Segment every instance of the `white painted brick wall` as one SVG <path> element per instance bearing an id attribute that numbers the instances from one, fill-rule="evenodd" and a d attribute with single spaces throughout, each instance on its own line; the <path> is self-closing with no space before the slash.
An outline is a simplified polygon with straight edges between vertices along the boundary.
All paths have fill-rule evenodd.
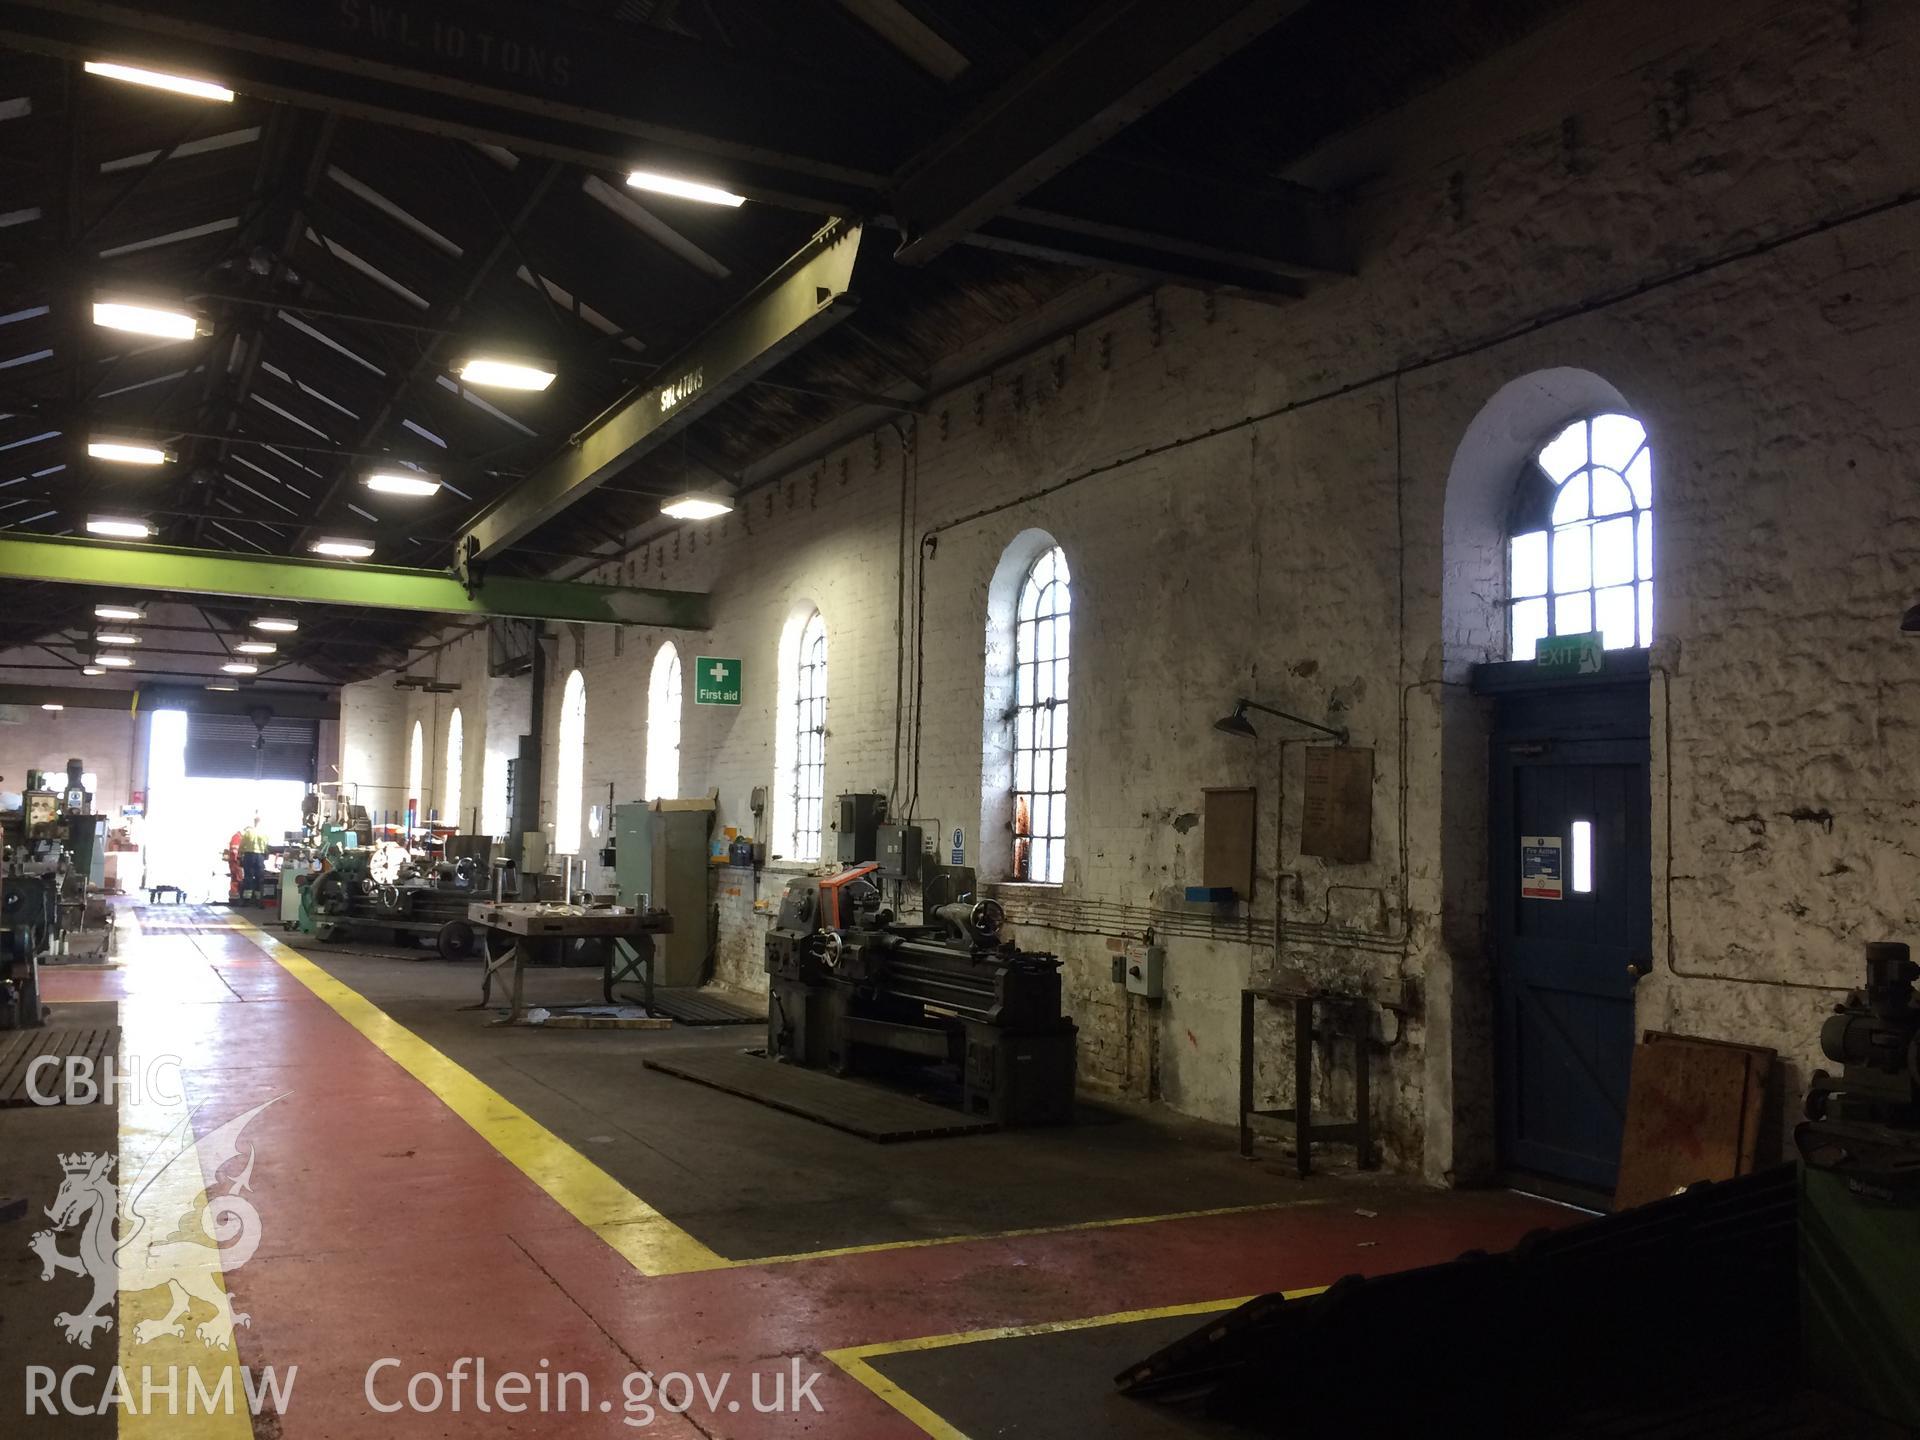
<path id="1" fill-rule="evenodd" d="M 1486 969 L 1475 910 L 1441 911 L 1485 869 L 1481 823 L 1442 782 L 1477 765 L 1463 701 L 1441 685 L 1491 632 L 1483 621 L 1442 615 L 1441 515 L 1456 449 L 1484 403 L 1514 377 L 1572 364 L 1616 385 L 1646 422 L 1656 448 L 1660 649 L 1654 694 L 1656 975 L 1640 987 L 1641 1023 L 1779 1046 L 1800 1089 L 1828 991 L 1855 978 L 1860 941 L 1904 933 L 1917 881 L 1920 651 L 1894 634 L 1920 568 L 1920 510 L 1911 476 L 1920 375 L 1920 232 L 1911 203 L 1846 218 L 1916 187 L 1920 10 L 1811 0 L 1688 8 L 1615 0 L 1583 6 L 1508 54 L 1327 147 L 1299 175 L 1354 189 L 1362 273 L 1284 307 L 1167 289 L 935 403 L 904 476 L 909 536 L 901 556 L 902 452 L 891 433 L 859 441 L 751 496 L 724 522 L 671 527 L 618 568 L 622 582 L 712 591 L 716 626 L 681 650 L 745 658 L 745 702 L 737 711 L 686 706 L 682 790 L 718 789 L 722 822 L 749 828 L 748 792 L 773 782 L 774 650 L 794 604 L 817 602 L 829 626 L 828 792 L 879 788 L 977 839 L 985 586 L 1008 539 L 1038 525 L 1064 543 L 1074 572 L 1072 837 L 1063 909 L 1022 935 L 1064 955 L 1087 1079 L 1224 1121 L 1233 1111 L 1238 987 L 1280 965 L 1429 1002 L 1377 1070 L 1375 1101 L 1391 1159 L 1441 1178 L 1485 1165 Z M 1376 752 L 1372 861 L 1338 868 L 1297 854 L 1302 747 L 1218 737 L 1208 724 L 1237 693 L 1346 725 Z M 662 632 L 588 635 L 587 801 L 641 793 L 646 673 Z M 1240 928 L 1198 929 L 1179 892 L 1197 879 L 1201 788 L 1239 782 L 1260 787 L 1260 880 Z M 1145 1020 L 1113 994 L 1105 936 L 1152 922 L 1166 931 L 1169 997 Z M 758 985 L 759 917 L 749 889 L 722 896 L 722 976 Z M 918 538 L 931 530 L 921 643 L 914 644 Z M 548 743 L 575 641 L 555 640 Z M 1323 1097 L 1338 1108 L 1351 1079 L 1337 1066 Z M 1803 229 L 1808 237 L 1741 258 L 1736 252 Z M 908 615 L 895 610 L 904 558 Z"/>

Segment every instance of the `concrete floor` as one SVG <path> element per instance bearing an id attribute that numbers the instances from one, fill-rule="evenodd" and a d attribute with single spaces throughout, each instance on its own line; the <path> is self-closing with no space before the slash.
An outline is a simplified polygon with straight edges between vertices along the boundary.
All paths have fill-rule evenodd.
<path id="1" fill-rule="evenodd" d="M 674 1049 L 761 1046 L 762 1027 L 675 1027 L 668 1031 L 550 1031 L 493 1027 L 493 1012 L 460 1009 L 478 1000 L 478 965 L 363 956 L 310 944 L 301 952 L 523 1108 L 680 1224 L 729 1257 L 775 1256 L 864 1244 L 939 1238 L 1313 1198 L 1328 1187 L 1298 1182 L 1290 1155 L 1267 1145 L 1253 1164 L 1239 1158 L 1226 1128 L 1184 1119 L 1157 1107 L 1083 1098 L 1076 1126 L 882 1145 L 643 1066 L 644 1057 Z M 598 971 L 530 970 L 528 1001 L 541 1004 L 599 1004 Z M 1357 1174 L 1334 1152 L 1326 1168 L 1353 1181 Z M 1358 1183 L 1397 1187 L 1398 1178 L 1367 1174 Z"/>
<path id="2" fill-rule="evenodd" d="M 293 1399 L 253 1428 L 286 1436 L 454 1434 L 449 1408 L 374 1415 L 371 1400 L 403 1403 L 407 1376 L 450 1374 L 464 1357 L 483 1357 L 492 1373 L 578 1370 L 592 1385 L 592 1404 L 518 1415 L 463 1406 L 457 1433 L 495 1435 L 711 1435 L 1205 1434 L 1185 1416 L 1114 1399 L 1110 1374 L 1222 1302 L 1504 1246 L 1570 1213 L 1506 1193 L 1437 1194 L 1395 1177 L 1323 1175 L 1302 1183 L 1277 1148 L 1251 1164 L 1235 1157 L 1230 1130 L 1094 1101 L 1075 1127 L 879 1145 L 642 1067 L 641 1057 L 674 1047 L 753 1044 L 751 1028 L 676 1029 L 664 1032 L 504 1030 L 476 1010 L 479 966 L 292 947 L 221 912 L 160 910 L 123 926 L 123 968 L 50 977 L 52 1004 L 117 1003 L 129 1054 L 181 1054 L 210 1194 L 239 1193 L 259 1214 L 259 1249 L 224 1274 L 236 1308 L 250 1315 L 227 1356 L 183 1341 L 180 1364 L 300 1367 Z M 19 1223 L 0 1230 L 0 1407 L 14 1404 L 25 1364 L 151 1364 L 161 1348 L 132 1338 L 164 1308 L 165 1288 L 125 1289 L 118 1329 L 91 1354 L 66 1346 L 50 1317 L 75 1301 L 75 1277 L 42 1283 Z M 60 1177 L 55 1152 L 110 1145 L 110 1108 L 0 1114 L 1 1187 L 45 1204 Z M 683 1417 L 649 1399 L 641 1371 L 732 1378 Z M 173 1112 L 123 1103 L 118 1118 L 122 1154 L 155 1149 Z M 595 974 L 541 970 L 529 982 L 534 1002 L 597 1001 Z M 781 1376 L 824 1407 L 758 1413 Z M 223 1124 L 265 1102 L 227 1159 L 205 1151 Z M 221 1440 L 250 1433 L 244 1415 L 173 1432 Z M 59 1417 L 31 1434 L 100 1434 L 102 1420 Z"/>

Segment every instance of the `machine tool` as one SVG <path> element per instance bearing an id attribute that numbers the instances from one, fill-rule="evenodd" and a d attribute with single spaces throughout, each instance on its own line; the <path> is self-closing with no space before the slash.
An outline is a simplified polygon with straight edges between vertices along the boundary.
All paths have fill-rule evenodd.
<path id="1" fill-rule="evenodd" d="M 461 959 L 473 953 L 477 936 L 468 918 L 468 905 L 485 894 L 486 868 L 473 858 L 416 863 L 403 846 L 385 841 L 372 848 L 332 848 L 318 872 L 301 878 L 306 895 L 301 908 L 301 927 L 329 941 L 369 932 L 405 939 L 430 936 L 443 959 Z"/>
<path id="2" fill-rule="evenodd" d="M 37 979 L 39 960 L 53 951 L 67 932 L 69 917 L 83 917 L 89 877 L 98 883 L 103 862 L 105 819 L 91 814 L 92 796 L 83 783 L 84 761 L 70 758 L 63 788 L 54 785 L 45 771 L 29 770 L 21 809 L 0 815 L 0 1029 L 36 1026 L 42 1022 Z"/>
<path id="3" fill-rule="evenodd" d="M 1007 1126 L 1064 1122 L 1072 1119 L 1076 1027 L 1061 1011 L 1061 962 L 1052 954 L 1023 951 L 1003 934 L 1005 916 L 997 902 L 966 897 L 935 907 L 921 924 L 899 923 L 883 902 L 879 864 L 867 861 L 827 877 L 804 877 L 789 882 L 764 954 L 770 980 L 768 1055 L 841 1074 L 881 1071 L 891 1063 L 950 1064 L 959 1074 L 963 1109 Z"/>

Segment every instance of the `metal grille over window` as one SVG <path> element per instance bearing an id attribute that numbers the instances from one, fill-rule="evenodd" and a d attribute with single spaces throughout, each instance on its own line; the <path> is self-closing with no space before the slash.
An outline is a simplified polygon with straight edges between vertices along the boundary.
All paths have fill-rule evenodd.
<path id="1" fill-rule="evenodd" d="M 678 795 L 682 697 L 682 665 L 675 646 L 668 642 L 657 652 L 650 674 L 647 717 L 646 782 L 646 800 Z"/>
<path id="2" fill-rule="evenodd" d="M 824 753 L 827 692 L 827 654 L 824 621 L 817 611 L 807 619 L 798 644 L 794 718 L 796 742 L 793 781 L 794 816 L 791 855 L 800 861 L 820 858 L 824 784 Z"/>
<path id="3" fill-rule="evenodd" d="M 1067 802 L 1068 704 L 1071 599 L 1068 567 L 1063 551 L 1056 546 L 1042 555 L 1030 569 L 1019 593 L 1015 632 L 1013 873 L 1016 879 L 1047 883 L 1061 883 L 1064 873 Z"/>
<path id="4" fill-rule="evenodd" d="M 1541 447 L 1521 482 L 1512 515 L 1508 558 L 1509 658 L 1532 660 L 1538 640 L 1550 635 L 1601 633 L 1605 649 L 1645 647 L 1653 640 L 1653 469 L 1644 427 L 1630 415 L 1612 413 L 1572 422 Z"/>

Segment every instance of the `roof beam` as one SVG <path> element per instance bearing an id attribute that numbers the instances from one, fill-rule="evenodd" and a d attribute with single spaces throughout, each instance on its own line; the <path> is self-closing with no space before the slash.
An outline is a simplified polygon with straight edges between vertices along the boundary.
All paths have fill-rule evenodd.
<path id="1" fill-rule="evenodd" d="M 703 593 L 580 584 L 498 575 L 470 588 L 443 572 L 233 554 L 228 552 L 47 537 L 23 538 L 0 532 L 0 577 L 141 591 L 339 605 L 427 614 L 513 617 L 587 623 L 635 624 L 684 629 L 709 628 L 709 598 Z"/>
<path id="2" fill-rule="evenodd" d="M 452 333 L 495 268 L 516 247 L 516 235 L 529 224 L 563 171 L 559 163 L 550 163 L 535 178 L 518 186 L 517 203 L 511 218 L 500 217 L 489 196 L 486 203 L 499 222 L 496 233 L 485 249 L 468 256 L 458 276 L 460 282 L 455 296 L 428 313 L 446 333 Z M 395 417 L 409 393 L 429 375 L 441 369 L 441 345 L 437 339 L 421 346 L 405 372 L 387 377 L 381 406 L 362 428 L 359 449 L 371 448 Z M 352 480 L 350 469 L 343 466 L 315 506 L 314 514 L 324 520 L 334 508 Z M 463 164 L 466 157 L 454 156 L 453 164 Z"/>
<path id="3" fill-rule="evenodd" d="M 312 693 L 247 687 L 231 692 L 211 692 L 191 686 L 129 684 L 125 687 L 33 685 L 0 682 L 0 705 L 38 706 L 57 703 L 65 708 L 147 712 L 159 709 L 179 709 L 202 713 L 245 715 L 264 707 L 280 718 L 336 720 L 340 717 L 338 699 Z"/>
<path id="4" fill-rule="evenodd" d="M 486 561 L 505 551 L 818 335 L 844 319 L 854 307 L 851 285 L 862 230 L 858 224 L 836 222 L 822 229 L 806 246 L 658 373 L 660 381 L 630 395 L 572 438 L 566 448 L 475 519 L 457 552 L 469 564 Z"/>
<path id="5" fill-rule="evenodd" d="M 927 263 L 1004 209 L 1108 140 L 1176 92 L 1304 6 L 1303 0 L 1109 0 L 976 108 L 973 113 L 910 162 L 892 186 L 892 209 L 905 237 L 896 257 L 908 265 Z"/>
<path id="6" fill-rule="evenodd" d="M 0 37 L 24 49 L 82 59 L 112 51 L 165 68 L 191 66 L 250 94 L 611 169 L 637 162 L 687 166 L 754 198 L 817 209 L 820 190 L 868 189 L 899 163 L 901 133 L 931 133 L 945 117 L 927 113 L 931 98 L 882 83 L 869 73 L 821 73 L 819 66 L 744 59 L 738 51 L 653 29 L 615 27 L 559 6 L 475 6 L 459 0 L 360 0 L 264 5 L 255 0 L 179 0 L 166 6 L 98 0 L 5 0 L 0 5 Z"/>
<path id="7" fill-rule="evenodd" d="M 1219 174 L 1104 153 L 1082 161 L 967 237 L 971 246 L 1123 271 L 1160 279 L 1290 295 L 1299 293 L 1301 280 L 1323 275 L 1353 273 L 1342 214 L 1335 202 L 1307 188 L 1261 175 Z"/>

